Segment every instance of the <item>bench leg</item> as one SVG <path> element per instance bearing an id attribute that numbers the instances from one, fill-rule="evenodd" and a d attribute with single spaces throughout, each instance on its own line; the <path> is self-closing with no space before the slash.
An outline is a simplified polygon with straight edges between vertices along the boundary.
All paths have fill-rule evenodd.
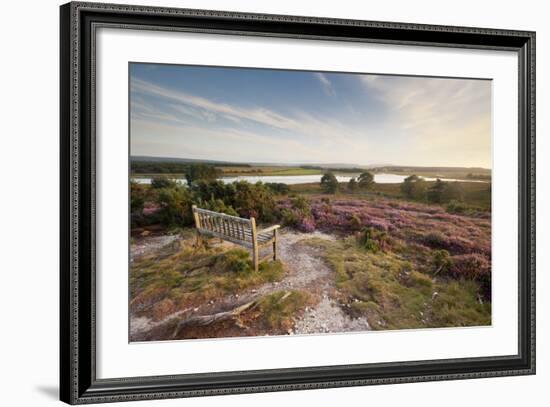
<path id="1" fill-rule="evenodd" d="M 259 272 L 259 252 L 258 248 L 257 235 L 255 218 L 251 216 L 250 220 L 251 228 L 251 233 L 253 249 L 253 261 L 255 272 Z"/>
<path id="2" fill-rule="evenodd" d="M 199 232 L 196 233 L 196 237 L 195 248 L 197 248 L 202 247 L 204 243 L 202 237 Z"/>
<path id="3" fill-rule="evenodd" d="M 273 261 L 276 261 L 277 259 L 277 230 L 276 228 L 273 232 Z"/>
<path id="4" fill-rule="evenodd" d="M 253 247 L 253 263 L 255 272 L 258 272 L 259 268 L 259 253 L 258 249 L 257 244 L 254 244 Z"/>

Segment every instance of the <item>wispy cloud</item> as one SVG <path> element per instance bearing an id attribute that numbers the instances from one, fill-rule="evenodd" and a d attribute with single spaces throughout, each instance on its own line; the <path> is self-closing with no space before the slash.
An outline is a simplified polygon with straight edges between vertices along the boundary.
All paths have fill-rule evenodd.
<path id="1" fill-rule="evenodd" d="M 298 137 L 308 137 L 311 141 L 325 139 L 337 139 L 339 144 L 347 144 L 351 147 L 352 139 L 356 139 L 360 134 L 357 129 L 347 125 L 336 118 L 318 117 L 295 108 L 292 116 L 281 114 L 264 107 L 247 108 L 226 103 L 222 103 L 186 92 L 173 90 L 150 83 L 134 77 L 131 82 L 131 94 L 150 96 L 154 96 L 161 99 L 174 109 L 186 115 L 212 122 L 219 116 L 238 124 L 244 121 L 250 121 L 269 128 L 285 131 L 287 135 Z M 166 109 L 161 107 L 156 108 L 160 119 L 169 118 L 177 122 L 183 121 L 175 115 L 166 116 Z M 149 119 L 153 115 L 149 112 Z"/>
<path id="2" fill-rule="evenodd" d="M 184 105 L 194 107 L 213 115 L 219 114 L 238 119 L 242 119 L 251 120 L 266 125 L 283 129 L 290 128 L 298 124 L 294 121 L 284 116 L 263 108 L 245 109 L 232 106 L 228 104 L 220 103 L 205 98 L 180 91 L 173 90 L 163 87 L 135 78 L 131 82 L 131 92 L 147 94 L 165 98 L 172 101 L 178 102 Z"/>
<path id="3" fill-rule="evenodd" d="M 314 73 L 315 77 L 319 80 L 322 86 L 324 91 L 329 95 L 333 96 L 335 95 L 335 91 L 332 83 L 324 73 Z"/>

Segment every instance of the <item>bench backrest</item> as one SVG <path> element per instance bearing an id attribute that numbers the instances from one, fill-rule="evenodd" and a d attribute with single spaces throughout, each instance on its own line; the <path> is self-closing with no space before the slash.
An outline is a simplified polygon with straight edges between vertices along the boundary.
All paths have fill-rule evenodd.
<path id="1" fill-rule="evenodd" d="M 193 206 L 192 209 L 196 227 L 199 232 L 205 232 L 218 237 L 240 244 L 250 245 L 253 241 L 253 236 L 256 232 L 256 227 L 254 218 L 248 219 L 242 218 L 221 213 L 200 208 Z"/>

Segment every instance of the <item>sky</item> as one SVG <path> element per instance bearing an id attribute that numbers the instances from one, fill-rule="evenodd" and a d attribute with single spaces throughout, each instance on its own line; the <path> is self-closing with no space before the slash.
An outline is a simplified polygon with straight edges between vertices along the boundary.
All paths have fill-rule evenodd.
<path id="1" fill-rule="evenodd" d="M 260 69 L 131 63 L 130 68 L 130 141 L 131 155 L 230 161 L 290 164 L 335 164 L 484 167 L 491 168 L 491 80 L 464 79 Z"/>

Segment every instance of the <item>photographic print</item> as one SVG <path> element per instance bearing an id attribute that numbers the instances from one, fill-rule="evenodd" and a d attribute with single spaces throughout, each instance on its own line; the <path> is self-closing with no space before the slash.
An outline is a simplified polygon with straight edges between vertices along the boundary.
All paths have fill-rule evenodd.
<path id="1" fill-rule="evenodd" d="M 491 326 L 491 231 L 492 83 L 489 79 L 406 76 L 364 73 L 328 72 L 136 63 L 129 63 L 129 192 L 130 196 L 129 217 L 129 336 L 130 342 L 215 338 L 345 333 L 364 331 Z"/>

